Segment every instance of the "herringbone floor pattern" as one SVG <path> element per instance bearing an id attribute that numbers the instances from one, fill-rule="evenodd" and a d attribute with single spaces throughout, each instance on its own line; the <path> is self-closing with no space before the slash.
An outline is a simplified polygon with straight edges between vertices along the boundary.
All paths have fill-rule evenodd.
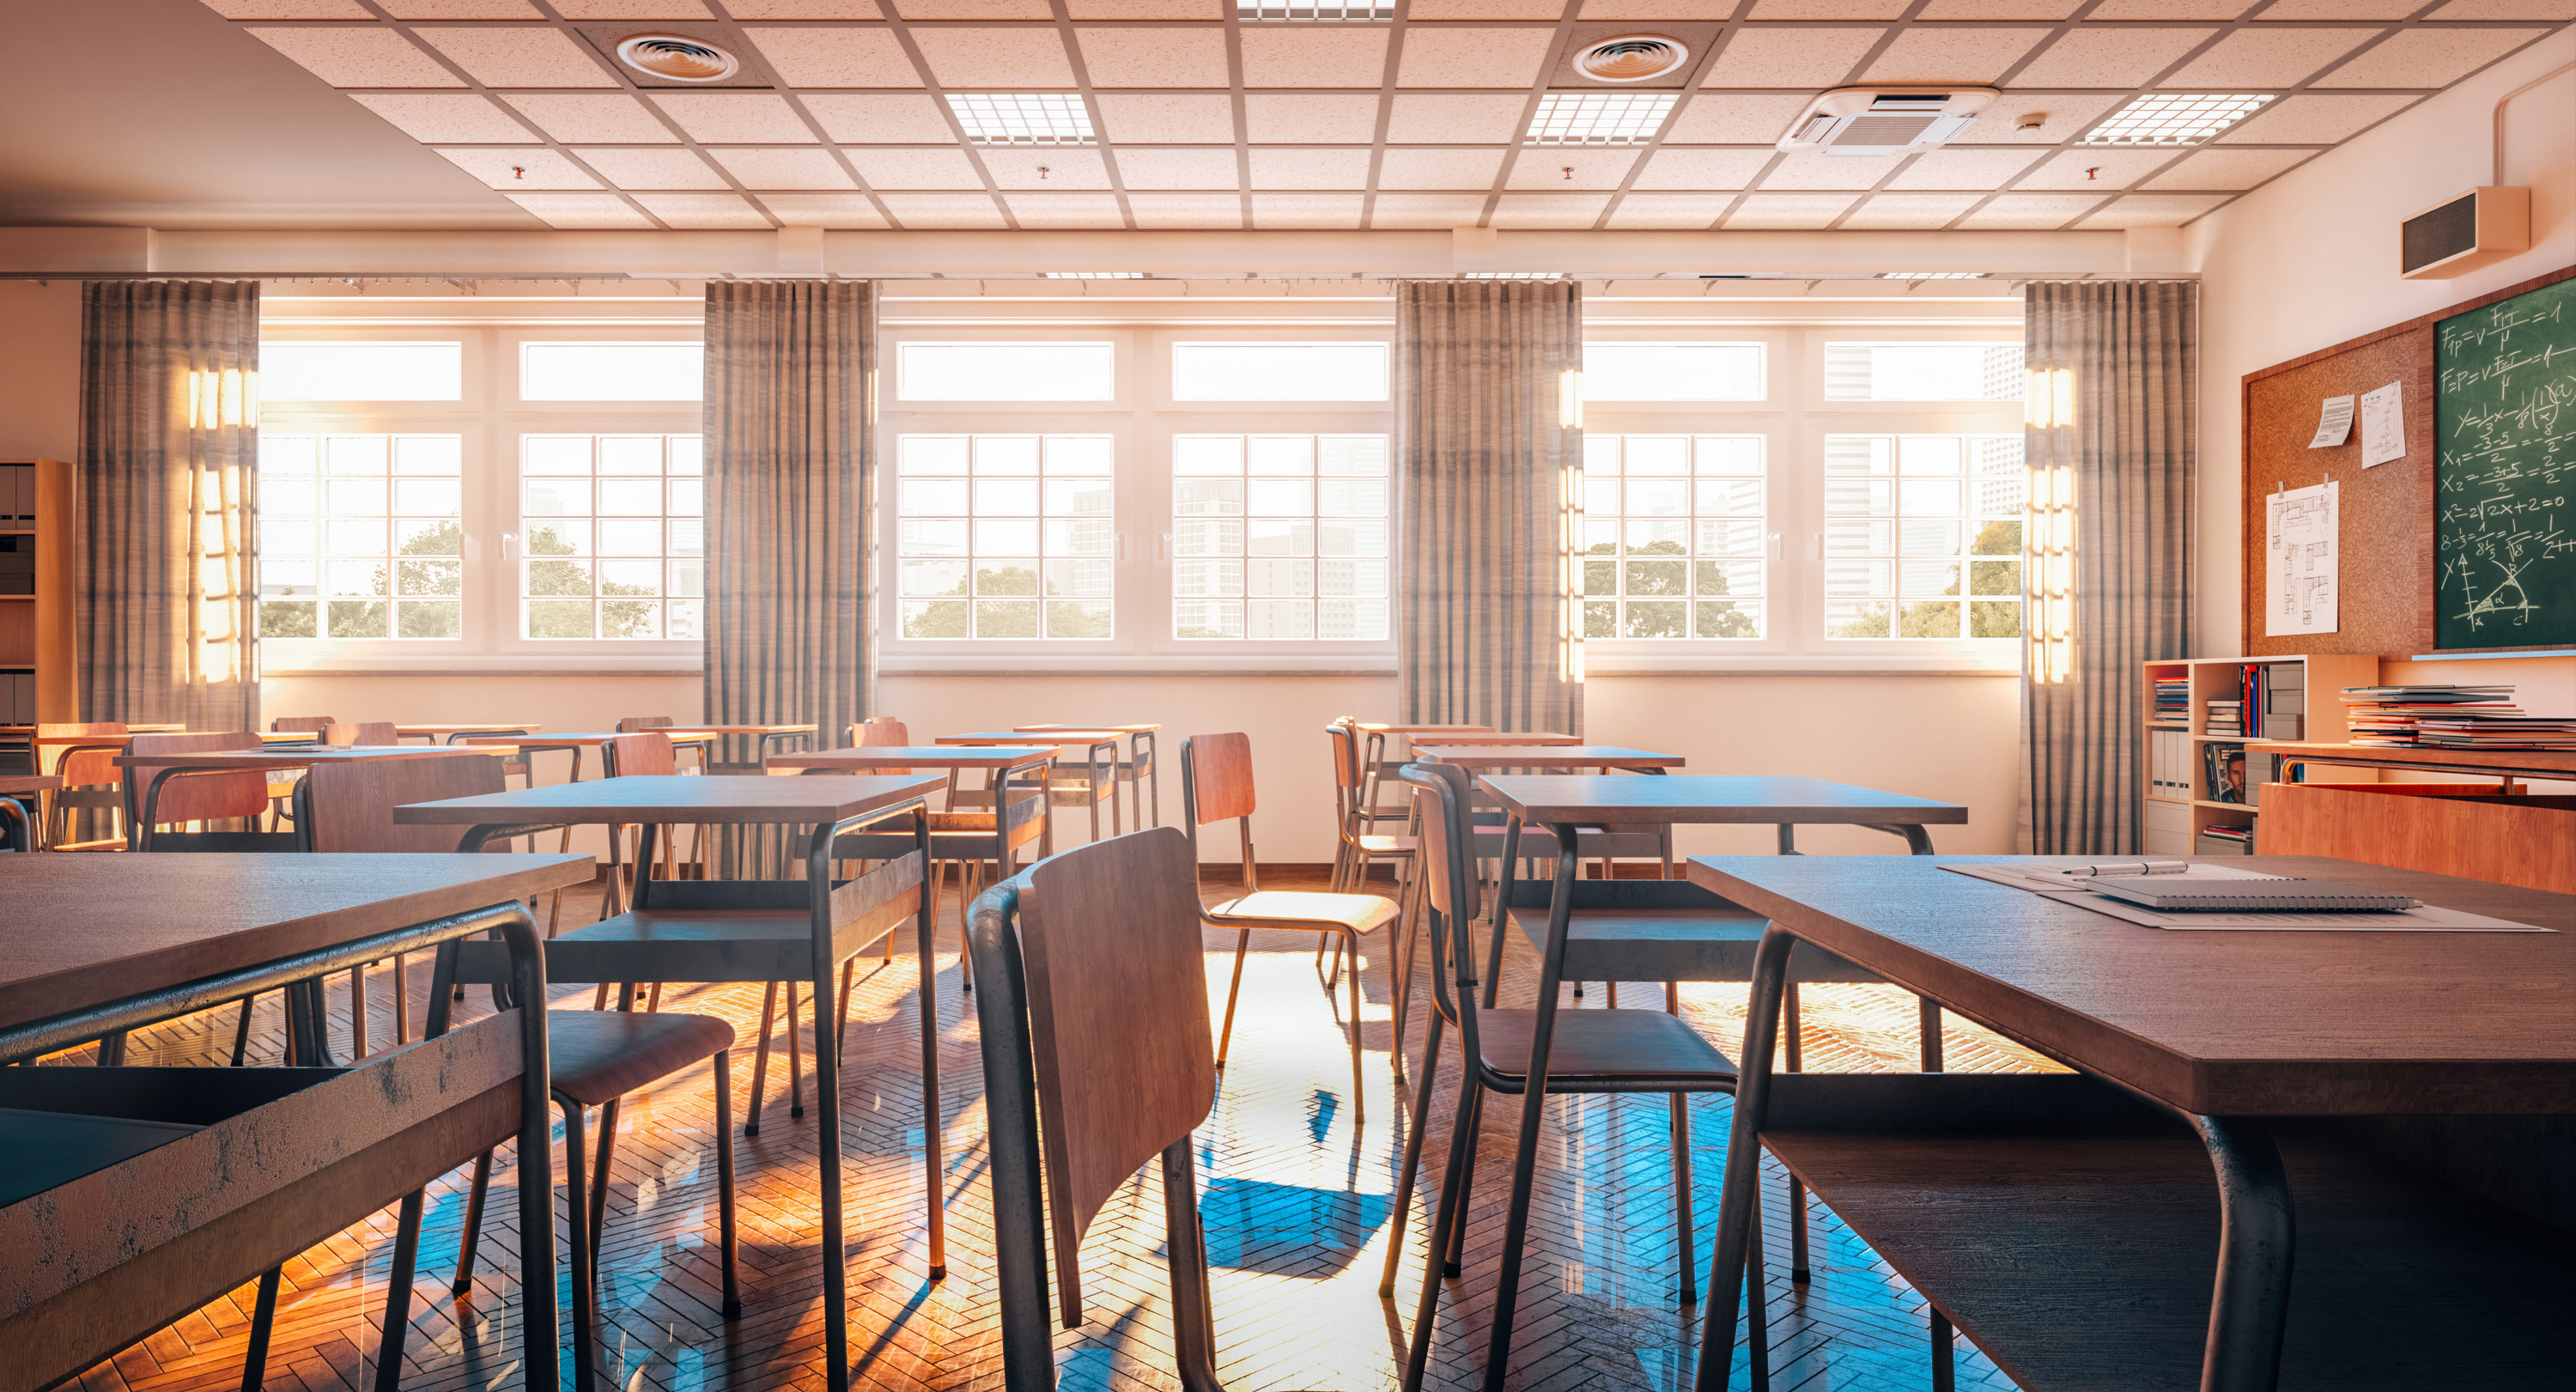
<path id="1" fill-rule="evenodd" d="M 1411 1096 L 1390 1074 L 1391 1004 L 1383 940 L 1365 961 L 1367 1124 L 1353 1124 L 1342 1006 L 1322 992 L 1308 935 L 1258 934 L 1248 963 L 1233 1058 L 1198 1154 L 1224 1376 L 1235 1392 L 1369 1392 L 1395 1386 L 1421 1278 L 1429 1222 L 1419 1199 L 1407 1224 L 1396 1300 L 1377 1297 Z M 621 1116 L 602 1268 L 605 1357 L 622 1392 L 820 1387 L 823 1328 L 812 1120 L 788 1116 L 782 1057 L 774 1053 L 762 1134 L 739 1141 L 743 1319 L 718 1317 L 711 1080 L 694 1068 L 631 1100 Z M 938 957 L 950 1274 L 935 1284 L 926 1275 L 915 958 L 863 959 L 849 1029 L 846 1078 L 855 1380 L 899 1392 L 982 1392 L 1000 1387 L 977 1030 L 959 981 L 952 896 Z M 1689 1382 L 1698 1311 L 1677 1307 L 1668 1110 L 1662 1098 L 1550 1098 L 1510 1383 L 1529 1392 L 1677 1392 Z M 1767 1185 L 1767 1327 L 1776 1389 L 1916 1389 L 1930 1386 L 1923 1302 L 1821 1205 L 1814 1210 L 1813 1284 L 1792 1286 L 1776 1166 Z M 432 1187 L 402 1386 L 420 1392 L 517 1387 L 513 1155 L 500 1153 L 471 1295 L 450 1296 L 470 1169 Z M 1059 1383 L 1071 1392 L 1173 1388 L 1158 1182 L 1140 1176 L 1100 1218 L 1085 1246 L 1086 1323 L 1057 1335 Z M 283 1392 L 351 1392 L 372 1387 L 394 1224 L 391 1208 L 290 1263 L 266 1384 Z M 1466 1274 L 1442 1295 L 1430 1378 L 1441 1389 L 1479 1386 L 1519 1102 L 1497 1097 L 1486 1110 Z M 84 1392 L 207 1392 L 239 1386 L 253 1286 L 246 1286 L 83 1375 Z M 1885 987 L 1807 987 L 1803 1036 L 1808 1069 L 1911 1069 L 1917 1046 L 1913 999 Z M 1727 1099 L 1700 1098 L 1691 1107 L 1698 1269 L 1706 1271 L 1727 1130 Z M 132 1062 L 220 1063 L 232 1046 L 229 1008 L 136 1037 Z M 662 1008 L 722 1015 L 736 1024 L 735 1097 L 748 1098 L 759 989 L 672 986 Z M 2054 1066 L 1955 1019 L 1945 1038 L 1954 1070 L 2029 1070 Z M 1743 986 L 1684 986 L 1686 1016 L 1730 1053 L 1742 1037 Z M 1456 1070 L 1453 1049 L 1436 1088 L 1423 1165 L 1435 1186 L 1451 1129 Z M 1514 942 L 1504 1003 L 1529 1004 L 1536 960 Z M 1232 935 L 1208 937 L 1211 1007 L 1222 1008 Z M 278 1049 L 277 1007 L 263 1001 L 251 1032 L 253 1062 Z M 391 972 L 369 980 L 377 1045 L 391 1034 Z M 1960 1386 L 2011 1384 L 1962 1341 Z M 563 988 L 554 1009 L 588 1009 L 590 989 Z M 333 985 L 338 1040 L 348 1041 L 345 983 Z M 1418 1069 L 1424 1011 L 1418 999 L 1407 1053 Z M 1624 1004 L 1651 1007 L 1661 991 L 1637 985 Z"/>

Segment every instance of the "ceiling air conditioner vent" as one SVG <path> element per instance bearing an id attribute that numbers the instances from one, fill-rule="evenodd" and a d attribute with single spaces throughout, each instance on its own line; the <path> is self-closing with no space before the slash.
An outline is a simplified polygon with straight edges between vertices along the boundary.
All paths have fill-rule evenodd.
<path id="1" fill-rule="evenodd" d="M 674 34 L 639 34 L 622 39 L 615 47 L 619 60 L 638 71 L 669 81 L 715 83 L 733 76 L 740 68 L 739 60 L 729 52 L 701 40 Z"/>
<path id="2" fill-rule="evenodd" d="M 1603 40 L 1584 47 L 1573 60 L 1576 70 L 1594 81 L 1621 83 L 1650 81 L 1677 71 L 1689 60 L 1689 48 L 1675 39 L 1651 35 L 1628 35 Z"/>
<path id="3" fill-rule="evenodd" d="M 1958 134 L 1999 94 L 1989 87 L 1863 87 L 1833 90 L 1813 100 L 1777 144 L 1783 150 L 1816 149 L 1835 156 L 1880 157 L 1936 147 Z"/>

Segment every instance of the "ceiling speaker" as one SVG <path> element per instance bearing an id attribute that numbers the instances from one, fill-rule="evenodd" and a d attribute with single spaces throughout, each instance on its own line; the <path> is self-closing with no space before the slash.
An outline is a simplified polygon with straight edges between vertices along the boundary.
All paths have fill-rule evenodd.
<path id="1" fill-rule="evenodd" d="M 1584 47 L 1573 60 L 1577 71 L 1591 80 L 1612 83 L 1628 83 L 1648 81 L 1675 72 L 1689 60 L 1689 48 L 1677 40 L 1655 35 L 1626 35 L 1602 40 Z"/>
<path id="2" fill-rule="evenodd" d="M 705 41 L 678 34 L 652 33 L 629 36 L 617 43 L 615 51 L 619 61 L 636 70 L 667 81 L 713 83 L 732 77 L 741 68 L 734 54 Z"/>

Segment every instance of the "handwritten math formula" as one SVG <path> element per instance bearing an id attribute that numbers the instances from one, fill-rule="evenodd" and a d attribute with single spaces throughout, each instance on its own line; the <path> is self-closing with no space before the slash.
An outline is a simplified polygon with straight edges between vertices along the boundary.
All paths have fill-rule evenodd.
<path id="1" fill-rule="evenodd" d="M 2442 321 L 2436 326 L 2437 454 L 2435 475 L 2436 643 L 2442 649 L 2576 643 L 2576 426 L 2576 281 L 2566 281 Z"/>

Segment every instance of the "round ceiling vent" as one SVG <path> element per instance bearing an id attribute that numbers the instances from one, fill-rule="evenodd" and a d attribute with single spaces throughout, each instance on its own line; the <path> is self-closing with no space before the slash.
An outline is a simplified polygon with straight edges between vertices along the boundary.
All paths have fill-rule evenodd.
<path id="1" fill-rule="evenodd" d="M 1683 67 L 1690 55 L 1687 46 L 1671 38 L 1649 35 L 1633 35 L 1607 39 L 1587 46 L 1578 53 L 1573 64 L 1580 73 L 1596 81 L 1622 83 L 1646 81 L 1674 73 Z"/>
<path id="2" fill-rule="evenodd" d="M 639 34 L 620 41 L 615 51 L 620 60 L 637 71 L 670 81 L 689 82 L 717 82 L 732 76 L 740 69 L 739 60 L 729 52 L 697 39 L 673 34 Z"/>

